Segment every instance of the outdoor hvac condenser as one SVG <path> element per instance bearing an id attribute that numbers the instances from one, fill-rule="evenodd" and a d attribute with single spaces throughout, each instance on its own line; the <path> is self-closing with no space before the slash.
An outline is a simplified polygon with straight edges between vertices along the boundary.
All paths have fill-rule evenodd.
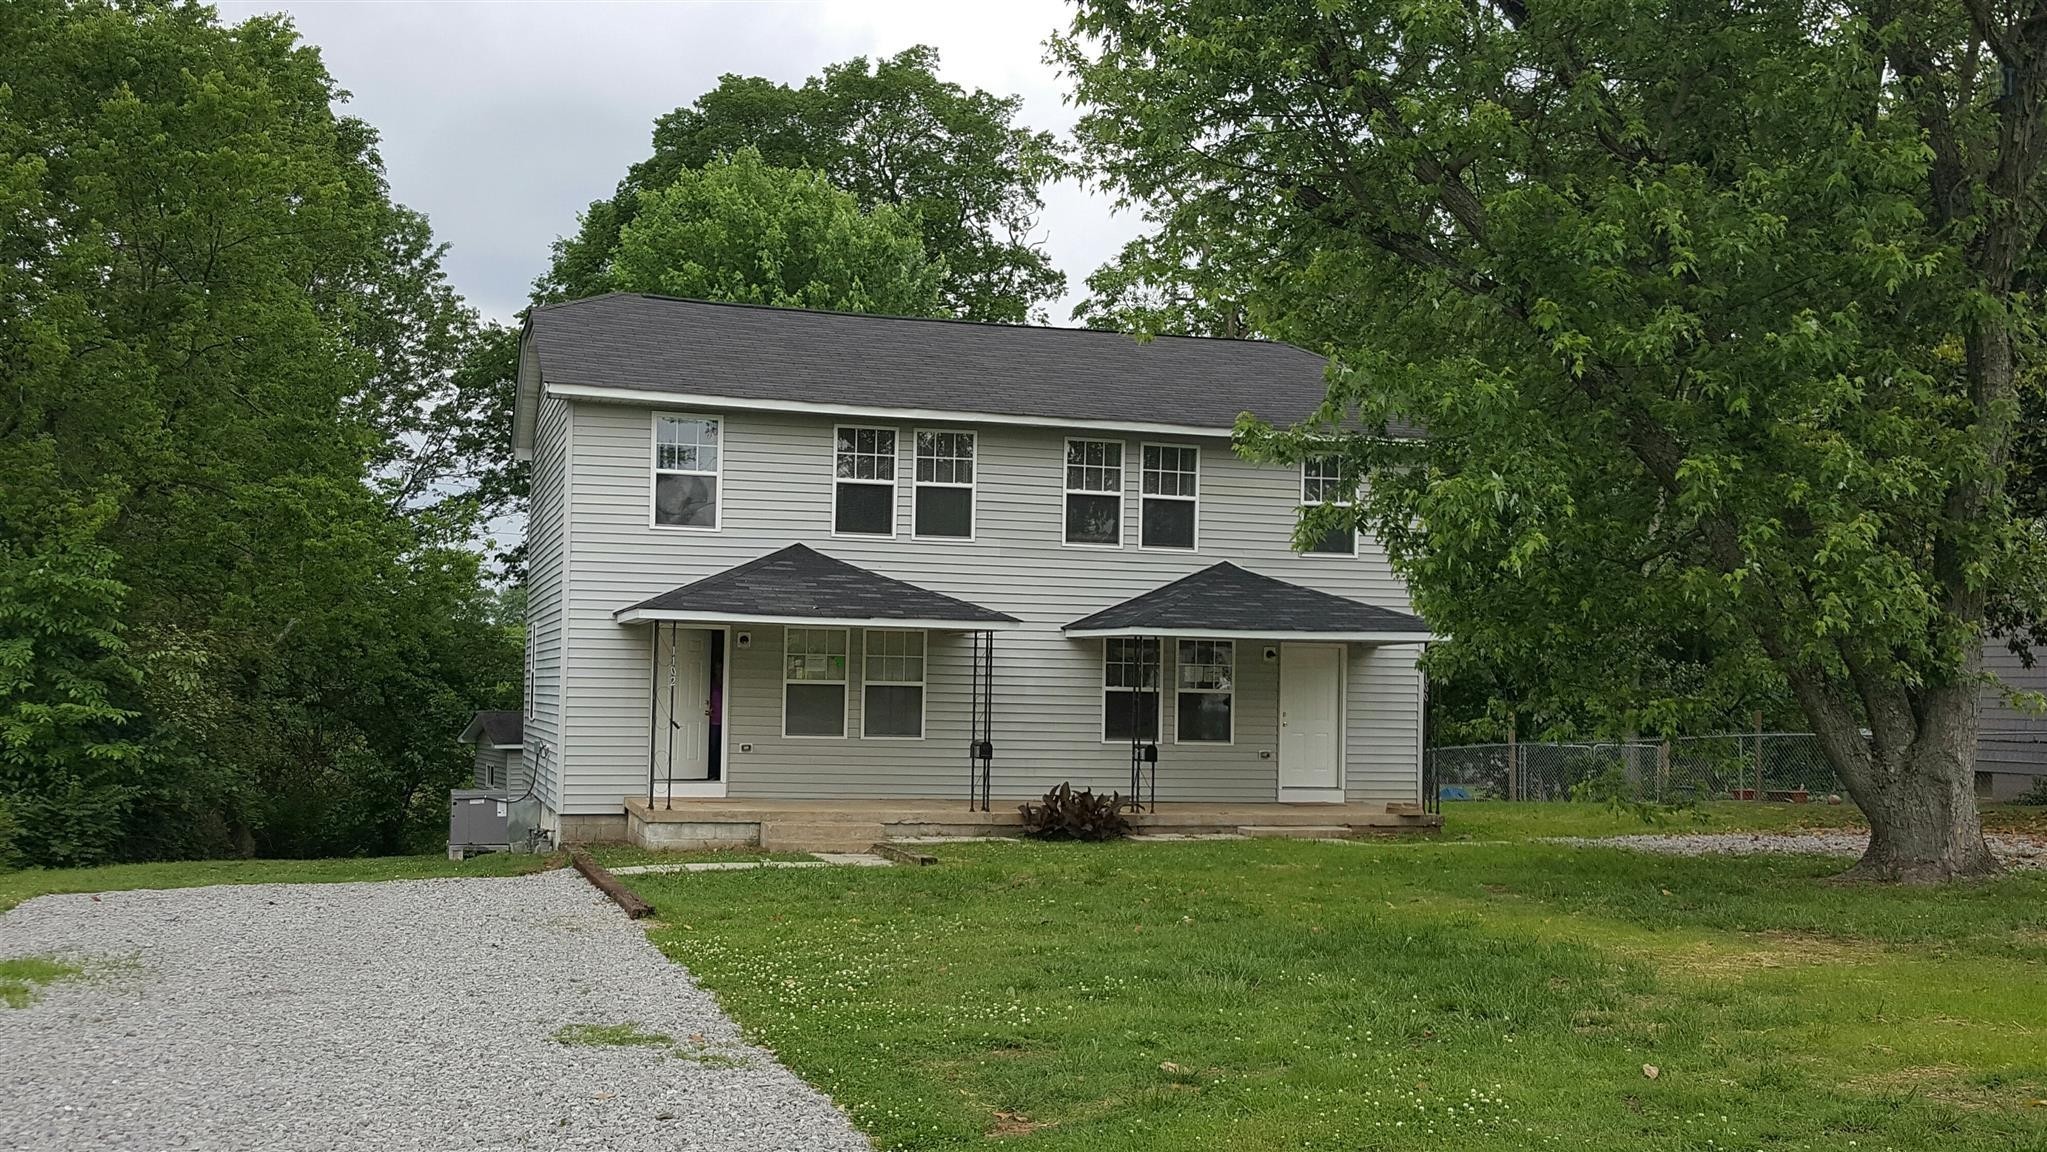
<path id="1" fill-rule="evenodd" d="M 503 789 L 455 789 L 451 791 L 448 853 L 450 859 L 458 860 L 485 852 L 507 851 L 510 846 L 507 812 L 507 796 Z"/>

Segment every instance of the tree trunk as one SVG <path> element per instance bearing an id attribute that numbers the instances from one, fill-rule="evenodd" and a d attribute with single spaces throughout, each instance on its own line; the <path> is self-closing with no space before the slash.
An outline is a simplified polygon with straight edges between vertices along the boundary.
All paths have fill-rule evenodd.
<path id="1" fill-rule="evenodd" d="M 1879 735 L 1862 764 L 1834 765 L 1871 824 L 1872 833 L 1868 850 L 1842 879 L 1919 884 L 1933 884 L 1996 873 L 2002 869 L 1984 839 L 1974 791 L 1974 759 L 1978 713 L 1973 684 L 1965 678 L 1958 683 L 1920 689 L 1904 707 L 1906 715 L 1877 718 L 1871 729 L 1879 734 L 1894 724 L 1915 732 L 1907 744 L 1889 746 Z"/>

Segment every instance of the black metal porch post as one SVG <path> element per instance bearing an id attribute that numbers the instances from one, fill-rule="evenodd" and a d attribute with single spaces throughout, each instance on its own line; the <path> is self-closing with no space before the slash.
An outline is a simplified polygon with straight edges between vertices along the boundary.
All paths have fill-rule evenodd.
<path id="1" fill-rule="evenodd" d="M 654 785 L 658 743 L 658 706 L 659 694 L 658 655 L 660 624 L 650 622 L 649 676 L 650 686 L 649 709 L 649 735 L 647 805 L 650 812 L 654 796 Z"/>

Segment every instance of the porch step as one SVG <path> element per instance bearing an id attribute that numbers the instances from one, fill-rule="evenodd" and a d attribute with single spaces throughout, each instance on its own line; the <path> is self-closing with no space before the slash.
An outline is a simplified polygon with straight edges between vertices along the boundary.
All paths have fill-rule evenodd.
<path id="1" fill-rule="evenodd" d="M 1241 825 L 1235 829 L 1241 835 L 1254 838 L 1324 839 L 1345 839 L 1353 836 L 1353 829 L 1346 825 L 1290 825 Z"/>
<path id="2" fill-rule="evenodd" d="M 761 823 L 760 848 L 770 851 L 843 852 L 867 852 L 875 843 L 886 839 L 879 821 L 827 820 L 768 820 Z"/>

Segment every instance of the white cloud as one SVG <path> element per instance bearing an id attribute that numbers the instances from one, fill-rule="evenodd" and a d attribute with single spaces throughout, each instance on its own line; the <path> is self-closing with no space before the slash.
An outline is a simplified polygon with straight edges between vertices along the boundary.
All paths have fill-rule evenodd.
<path id="1" fill-rule="evenodd" d="M 551 240 L 574 229 L 576 214 L 592 200 L 607 196 L 629 165 L 647 155 L 653 119 L 713 87 L 722 73 L 756 74 L 792 84 L 848 57 L 888 55 L 920 42 L 939 48 L 943 76 L 964 86 L 1023 96 L 1023 122 L 1064 133 L 1075 119 L 1055 70 L 1043 62 L 1043 41 L 1069 19 L 1065 5 L 1047 0 L 1012 3 L 923 2 L 643 3 L 407 4 L 296 0 L 219 3 L 226 20 L 286 10 L 352 98 L 346 110 L 378 128 L 395 198 L 430 215 L 438 237 L 450 243 L 449 270 L 458 288 L 487 315 L 505 319 L 524 304 L 531 280 L 546 268 Z M 1138 230 L 1133 217 L 1112 215 L 1107 199 L 1073 185 L 1051 188 L 1040 234 L 1069 281 L 1068 297 L 1051 308 L 1054 321 L 1063 324 L 1086 276 Z"/>

